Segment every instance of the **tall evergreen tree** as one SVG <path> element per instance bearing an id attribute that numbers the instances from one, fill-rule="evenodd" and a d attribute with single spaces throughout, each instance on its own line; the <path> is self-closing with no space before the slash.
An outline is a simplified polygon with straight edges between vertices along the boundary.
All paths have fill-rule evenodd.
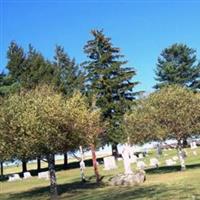
<path id="1" fill-rule="evenodd" d="M 11 77 L 15 82 L 19 82 L 20 80 L 21 74 L 22 74 L 24 70 L 24 66 L 26 58 L 25 52 L 24 52 L 23 48 L 19 46 L 16 42 L 12 41 L 10 44 L 10 45 L 7 52 L 7 60 L 8 58 L 7 68 L 9 72 L 9 75 L 11 75 Z"/>
<path id="2" fill-rule="evenodd" d="M 65 95 L 69 97 L 70 95 L 71 97 L 75 90 L 82 90 L 83 88 L 84 77 L 82 72 L 79 70 L 79 66 L 76 63 L 75 59 L 71 59 L 68 55 L 64 50 L 64 48 L 60 46 L 56 46 L 54 60 L 54 65 L 56 76 L 56 84 L 61 92 Z"/>
<path id="3" fill-rule="evenodd" d="M 43 55 L 30 45 L 28 51 L 26 55 L 26 59 L 24 63 L 24 70 L 22 74 L 21 72 L 20 80 L 23 87 L 29 88 L 33 88 L 42 83 L 48 84 L 52 84 L 54 80 L 54 70 L 52 65 L 50 61 L 46 60 L 43 56 Z"/>
<path id="4" fill-rule="evenodd" d="M 120 54 L 120 49 L 112 46 L 111 39 L 105 36 L 102 30 L 94 30 L 90 33 L 92 33 L 93 39 L 88 41 L 84 48 L 84 52 L 88 55 L 89 60 L 83 64 L 87 72 L 86 81 L 86 88 L 88 95 L 92 96 L 96 94 L 97 100 L 96 105 L 102 109 L 102 115 L 103 119 L 107 121 L 109 125 L 107 132 L 107 136 L 106 141 L 111 143 L 113 148 L 113 154 L 117 153 L 116 152 L 116 144 L 121 141 L 123 137 L 121 123 L 123 119 L 123 115 L 129 108 L 137 93 L 134 93 L 133 90 L 134 86 L 138 84 L 138 82 L 133 82 L 132 79 L 136 73 L 134 68 L 126 67 L 127 61 L 121 60 L 124 56 Z"/>
<path id="5" fill-rule="evenodd" d="M 75 59 L 71 59 L 65 51 L 63 47 L 61 46 L 56 46 L 54 60 L 54 64 L 53 62 L 55 74 L 55 84 L 59 91 L 60 91 L 68 98 L 72 96 L 75 90 L 81 90 L 83 89 L 84 81 L 84 77 L 83 73 L 79 70 L 79 66 L 76 64 Z M 64 156 L 64 168 L 67 168 L 68 162 L 68 157 L 67 153 L 68 149 L 65 149 Z"/>
<path id="6" fill-rule="evenodd" d="M 158 59 L 157 67 L 155 73 L 156 73 L 156 77 L 155 79 L 159 82 L 155 86 L 157 89 L 162 87 L 166 85 L 177 84 L 196 90 L 196 89 L 200 89 L 200 63 L 197 63 L 196 52 L 195 50 L 183 44 L 174 44 L 168 48 L 165 48 Z"/>

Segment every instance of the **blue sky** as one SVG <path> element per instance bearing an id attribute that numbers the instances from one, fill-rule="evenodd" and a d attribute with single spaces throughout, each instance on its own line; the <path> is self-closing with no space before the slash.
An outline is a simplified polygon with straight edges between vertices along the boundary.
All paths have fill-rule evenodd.
<path id="1" fill-rule="evenodd" d="M 6 68 L 6 54 L 7 48 L 11 40 L 14 40 L 26 49 L 29 43 L 30 43 L 41 52 L 49 59 L 53 58 L 55 44 L 59 44 L 63 45 L 70 56 L 75 57 L 78 63 L 85 61 L 86 57 L 83 52 L 83 47 L 87 40 L 91 39 L 90 30 L 95 28 L 104 29 L 106 35 L 112 38 L 112 41 L 115 46 L 120 47 L 122 52 L 126 57 L 129 62 L 129 65 L 134 67 L 137 71 L 137 75 L 134 79 L 141 83 L 136 89 L 150 92 L 155 83 L 154 76 L 154 71 L 157 59 L 162 49 L 174 43 L 184 43 L 197 50 L 198 59 L 200 59 L 200 1 L 187 1 L 181 0 L 168 1 L 162 0 L 158 1 L 110 0 L 54 0 L 0 0 L 1 7 L 0 14 L 1 19 L 0 42 L 0 71 Z"/>

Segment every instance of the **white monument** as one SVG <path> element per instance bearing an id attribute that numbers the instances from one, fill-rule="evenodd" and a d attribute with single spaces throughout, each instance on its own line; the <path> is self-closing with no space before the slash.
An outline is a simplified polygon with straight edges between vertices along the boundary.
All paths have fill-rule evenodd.
<path id="1" fill-rule="evenodd" d="M 103 158 L 104 162 L 104 170 L 110 170 L 118 168 L 117 167 L 116 162 L 114 156 L 108 156 L 110 157 L 105 157 Z"/>
<path id="2" fill-rule="evenodd" d="M 133 174 L 133 171 L 131 169 L 131 158 L 130 160 L 131 154 L 130 145 L 126 143 L 126 144 L 123 145 L 122 154 L 124 164 L 124 168 L 125 172 L 123 173 L 128 174 Z"/>

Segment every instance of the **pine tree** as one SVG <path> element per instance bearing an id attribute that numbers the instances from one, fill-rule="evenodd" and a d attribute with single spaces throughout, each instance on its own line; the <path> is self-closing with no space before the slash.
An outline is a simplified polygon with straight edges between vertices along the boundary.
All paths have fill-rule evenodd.
<path id="1" fill-rule="evenodd" d="M 23 87 L 28 88 L 33 88 L 40 84 L 53 84 L 54 78 L 54 70 L 52 65 L 50 61 L 46 60 L 41 53 L 36 50 L 32 45 L 29 45 L 29 47 L 28 51 L 26 55 L 26 59 L 24 63 L 24 70 L 20 77 L 20 81 Z"/>
<path id="2" fill-rule="evenodd" d="M 65 95 L 68 97 L 72 96 L 75 90 L 82 90 L 83 88 L 84 77 L 82 72 L 79 70 L 79 66 L 76 63 L 75 59 L 71 59 L 68 55 L 69 54 L 65 53 L 64 48 L 60 46 L 56 46 L 54 60 L 54 65 L 56 76 L 56 81 L 55 83 L 60 91 Z"/>
<path id="3" fill-rule="evenodd" d="M 11 77 L 15 82 L 19 82 L 20 80 L 21 74 L 22 74 L 24 70 L 24 66 L 26 58 L 25 52 L 24 52 L 23 48 L 19 46 L 16 42 L 12 41 L 10 44 L 10 45 L 7 52 L 7 60 L 8 58 L 7 68 Z"/>
<path id="4" fill-rule="evenodd" d="M 110 142 L 113 146 L 113 150 L 116 151 L 116 144 L 122 141 L 123 136 L 121 124 L 123 117 L 124 113 L 129 109 L 131 104 L 137 94 L 133 92 L 134 86 L 139 82 L 133 82 L 132 79 L 136 73 L 134 69 L 129 67 L 125 67 L 128 61 L 121 60 L 124 56 L 120 54 L 120 49 L 112 46 L 111 39 L 105 36 L 102 30 L 93 30 L 91 33 L 94 38 L 88 41 L 84 47 L 84 51 L 90 59 L 83 64 L 87 72 L 86 81 L 86 90 L 88 95 L 91 96 L 96 95 L 97 101 L 96 103 L 98 107 L 100 107 L 102 111 L 102 115 L 103 119 L 109 122 L 109 127 L 107 131 L 107 135 L 106 142 Z"/>
<path id="5" fill-rule="evenodd" d="M 196 90 L 196 89 L 200 89 L 200 63 L 197 63 L 196 52 L 195 50 L 183 44 L 174 44 L 168 48 L 166 48 L 162 51 L 161 55 L 158 59 L 157 67 L 155 72 L 156 74 L 156 79 L 159 83 L 155 84 L 155 88 L 160 88 L 166 85 L 173 84 L 177 84 Z"/>
<path id="6" fill-rule="evenodd" d="M 54 65 L 55 77 L 55 81 L 54 83 L 58 90 L 61 92 L 68 98 L 72 96 L 76 90 L 83 90 L 84 81 L 84 77 L 83 73 L 79 70 L 79 66 L 76 63 L 75 59 L 71 59 L 65 51 L 63 47 L 59 46 L 56 46 L 54 60 L 53 67 Z M 68 164 L 68 159 L 67 150 L 69 149 L 65 149 L 64 154 L 64 166 L 63 164 L 64 169 L 66 169 Z"/>

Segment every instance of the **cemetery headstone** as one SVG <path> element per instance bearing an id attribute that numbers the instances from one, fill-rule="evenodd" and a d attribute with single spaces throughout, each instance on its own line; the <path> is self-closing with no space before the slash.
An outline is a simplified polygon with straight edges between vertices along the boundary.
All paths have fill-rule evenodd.
<path id="1" fill-rule="evenodd" d="M 21 180 L 20 176 L 18 175 L 20 174 L 14 174 L 9 176 L 9 180 L 7 181 L 11 182 L 9 181 L 14 181 Z"/>
<path id="2" fill-rule="evenodd" d="M 142 161 L 138 161 L 137 164 L 137 168 L 141 170 L 144 170 L 146 166 L 146 164 Z"/>
<path id="3" fill-rule="evenodd" d="M 138 158 L 136 155 L 132 155 L 130 159 L 131 159 L 131 163 L 136 163 Z"/>
<path id="4" fill-rule="evenodd" d="M 193 151 L 193 155 L 197 156 L 197 152 L 195 151 Z"/>
<path id="5" fill-rule="evenodd" d="M 196 142 L 191 142 L 190 145 L 191 149 L 196 149 L 197 147 Z"/>
<path id="6" fill-rule="evenodd" d="M 176 161 L 175 161 L 171 159 L 166 159 L 168 160 L 165 160 L 167 166 L 172 166 L 176 164 Z"/>
<path id="7" fill-rule="evenodd" d="M 143 154 L 141 152 L 139 155 L 139 159 L 143 159 Z"/>
<path id="8" fill-rule="evenodd" d="M 44 171 L 46 172 L 42 172 L 38 173 L 38 178 L 40 179 L 44 179 L 48 180 L 49 178 L 49 171 Z"/>
<path id="9" fill-rule="evenodd" d="M 150 161 L 150 166 L 153 167 L 158 167 L 159 166 L 159 162 L 157 158 L 151 158 Z"/>
<path id="10" fill-rule="evenodd" d="M 103 158 L 104 162 L 104 169 L 106 170 L 110 170 L 118 168 L 117 167 L 116 163 L 115 158 L 114 156 L 108 156 L 110 157 L 105 157 Z"/>
<path id="11" fill-rule="evenodd" d="M 178 160 L 178 156 L 174 156 L 173 155 L 172 160 L 177 161 Z"/>
<path id="12" fill-rule="evenodd" d="M 32 177 L 30 173 L 31 172 L 25 172 L 23 175 L 25 180 L 26 179 L 27 179 Z"/>

